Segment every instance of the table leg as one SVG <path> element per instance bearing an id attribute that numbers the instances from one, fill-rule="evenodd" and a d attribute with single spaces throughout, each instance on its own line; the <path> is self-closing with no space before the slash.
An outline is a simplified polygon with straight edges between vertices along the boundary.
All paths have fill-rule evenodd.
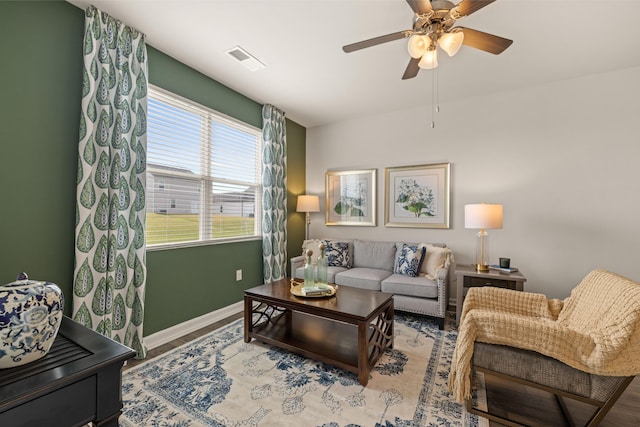
<path id="1" fill-rule="evenodd" d="M 245 343 L 249 343 L 251 340 L 250 334 L 252 331 L 253 327 L 252 323 L 252 319 L 253 303 L 251 298 L 245 295 L 244 300 L 244 339 Z"/>
<path id="2" fill-rule="evenodd" d="M 285 314 L 284 312 L 285 320 L 285 326 L 286 336 L 288 339 L 291 335 L 292 329 L 292 316 L 293 312 L 289 309 L 286 309 Z"/>
<path id="3" fill-rule="evenodd" d="M 393 299 L 388 308 L 385 312 L 385 317 L 387 324 L 386 334 L 390 337 L 390 342 L 388 346 L 390 349 L 394 349 L 394 318 L 395 312 L 393 303 Z"/>
<path id="4" fill-rule="evenodd" d="M 118 412 L 109 418 L 105 420 L 101 420 L 94 423 L 96 427 L 118 427 L 119 425 L 118 419 L 121 414 L 121 411 L 118 411 Z"/>
<path id="5" fill-rule="evenodd" d="M 394 337 L 394 310 L 393 299 L 389 303 L 382 307 L 373 318 L 367 321 L 358 323 L 358 377 L 361 384 L 366 386 L 368 380 L 369 374 L 379 359 L 384 353 L 387 348 L 393 349 Z"/>
<path id="6" fill-rule="evenodd" d="M 361 385 L 366 386 L 368 382 L 369 376 L 369 370 L 370 370 L 368 354 L 368 339 L 367 335 L 369 323 L 367 322 L 358 322 L 358 379 Z"/>
<path id="7" fill-rule="evenodd" d="M 101 370 L 96 373 L 96 401 L 97 403 L 95 425 L 101 427 L 118 427 L 118 419 L 121 413 L 123 406 L 121 395 L 122 385 L 122 364 L 115 364 L 107 367 Z"/>

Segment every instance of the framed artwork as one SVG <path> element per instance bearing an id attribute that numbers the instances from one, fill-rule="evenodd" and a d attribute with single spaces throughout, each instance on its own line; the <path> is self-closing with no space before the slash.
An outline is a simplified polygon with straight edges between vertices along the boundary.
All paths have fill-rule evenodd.
<path id="1" fill-rule="evenodd" d="M 367 169 L 365 170 L 341 171 L 327 171 L 325 175 L 325 199 L 326 225 L 371 226 L 376 226 L 376 169 Z"/>
<path id="2" fill-rule="evenodd" d="M 385 168 L 385 227 L 449 228 L 450 216 L 450 163 L 445 163 L 425 165 Z"/>

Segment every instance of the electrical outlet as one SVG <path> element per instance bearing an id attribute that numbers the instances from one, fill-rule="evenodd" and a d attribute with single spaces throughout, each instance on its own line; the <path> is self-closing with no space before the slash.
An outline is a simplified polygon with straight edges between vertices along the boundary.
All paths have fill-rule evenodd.
<path id="1" fill-rule="evenodd" d="M 238 269 L 240 270 L 236 270 L 236 281 L 241 281 L 242 279 L 242 269 Z"/>

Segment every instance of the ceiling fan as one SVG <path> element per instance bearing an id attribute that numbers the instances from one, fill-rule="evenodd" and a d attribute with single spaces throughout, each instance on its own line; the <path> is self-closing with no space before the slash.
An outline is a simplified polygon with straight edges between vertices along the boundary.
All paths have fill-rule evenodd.
<path id="1" fill-rule="evenodd" d="M 411 58 L 402 78 L 403 80 L 415 77 L 421 68 L 432 69 L 437 67 L 437 45 L 450 56 L 455 55 L 462 45 L 468 46 L 494 54 L 500 54 L 514 42 L 505 38 L 464 27 L 454 27 L 456 21 L 477 11 L 494 2 L 496 0 L 462 0 L 458 5 L 446 0 L 406 0 L 414 12 L 412 29 L 397 32 L 381 36 L 344 46 L 343 51 L 347 53 L 384 43 L 405 38 L 409 38 L 408 47 Z"/>

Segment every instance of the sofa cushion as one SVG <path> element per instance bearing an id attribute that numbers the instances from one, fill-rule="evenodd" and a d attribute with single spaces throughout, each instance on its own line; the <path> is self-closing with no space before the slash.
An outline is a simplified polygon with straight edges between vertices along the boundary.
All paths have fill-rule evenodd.
<path id="1" fill-rule="evenodd" d="M 412 277 L 400 274 L 393 274 L 381 282 L 381 291 L 401 295 L 412 296 L 424 298 L 438 298 L 438 286 L 436 282 L 424 276 Z"/>
<path id="2" fill-rule="evenodd" d="M 348 269 L 335 275 L 335 284 L 342 285 L 365 289 L 381 291 L 381 281 L 393 274 L 389 271 L 380 269 L 365 268 L 360 267 Z"/>
<path id="3" fill-rule="evenodd" d="M 410 245 L 398 243 L 394 269 L 394 273 L 405 275 L 412 277 L 418 276 L 424 258 L 426 247 L 421 245 Z"/>
<path id="4" fill-rule="evenodd" d="M 353 266 L 357 267 L 372 268 L 392 271 L 394 267 L 394 261 L 396 253 L 396 248 L 394 242 L 380 242 L 372 241 L 354 240 L 353 245 Z"/>
<path id="5" fill-rule="evenodd" d="M 328 240 L 323 241 L 326 245 L 325 254 L 327 258 L 327 262 L 328 266 L 336 266 L 350 268 L 352 267 L 351 258 L 349 252 L 349 246 L 347 242 L 340 242 Z"/>
<path id="6" fill-rule="evenodd" d="M 444 267 L 451 251 L 445 247 L 441 247 L 430 244 L 423 244 L 426 248 L 426 253 L 420 273 L 421 275 L 425 275 L 431 278 L 437 277 L 437 272 L 440 268 Z"/>

